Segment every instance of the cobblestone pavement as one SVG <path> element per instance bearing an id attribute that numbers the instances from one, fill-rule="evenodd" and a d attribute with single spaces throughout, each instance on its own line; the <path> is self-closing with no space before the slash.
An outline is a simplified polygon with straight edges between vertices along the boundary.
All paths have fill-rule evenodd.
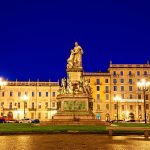
<path id="1" fill-rule="evenodd" d="M 4 136 L 0 136 L 0 150 L 150 150 L 150 139 L 146 139 L 142 136 L 114 136 L 110 137 L 106 135 L 96 134 L 52 134 L 50 135 L 46 134 L 44 135 L 16 135 Z"/>

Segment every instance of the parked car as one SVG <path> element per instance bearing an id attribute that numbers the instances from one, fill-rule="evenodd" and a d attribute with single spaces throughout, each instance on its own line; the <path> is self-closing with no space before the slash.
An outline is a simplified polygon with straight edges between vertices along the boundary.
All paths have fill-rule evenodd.
<path id="1" fill-rule="evenodd" d="M 5 119 L 4 118 L 0 118 L 0 123 L 6 123 Z"/>
<path id="2" fill-rule="evenodd" d="M 136 120 L 132 119 L 130 120 L 125 121 L 127 122 L 136 122 Z"/>
<path id="3" fill-rule="evenodd" d="M 11 120 L 7 120 L 6 123 L 17 123 L 17 120 L 13 119 L 9 119 Z"/>
<path id="4" fill-rule="evenodd" d="M 117 120 L 119 121 L 115 120 L 111 120 L 110 123 L 118 123 L 116 122 L 120 123 L 125 121 L 123 120 Z"/>
<path id="5" fill-rule="evenodd" d="M 34 119 L 34 121 L 33 119 L 31 123 L 40 123 L 40 120 L 38 119 Z"/>
<path id="6" fill-rule="evenodd" d="M 31 119 L 27 118 L 19 120 L 19 123 L 31 123 L 33 121 Z"/>

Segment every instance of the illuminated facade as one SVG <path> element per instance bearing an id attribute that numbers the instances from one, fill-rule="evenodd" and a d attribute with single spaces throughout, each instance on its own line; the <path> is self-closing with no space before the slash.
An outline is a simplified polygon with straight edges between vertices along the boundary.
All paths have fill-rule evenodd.
<path id="1" fill-rule="evenodd" d="M 130 119 L 144 119 L 144 111 L 143 92 L 139 90 L 137 86 L 137 82 L 144 78 L 148 81 L 150 81 L 150 63 L 144 64 L 113 64 L 110 61 L 110 65 L 107 72 L 84 72 L 83 75 L 84 79 L 89 79 L 92 90 L 93 102 L 93 111 L 96 116 L 100 113 L 101 120 L 111 120 L 116 119 L 117 115 L 117 102 L 113 99 L 117 95 L 123 98 L 118 102 L 118 118 L 127 120 Z M 9 81 L 7 85 L 1 88 L 0 95 L 0 112 L 1 116 L 5 116 L 12 115 L 16 119 L 22 119 L 24 116 L 24 102 L 22 98 L 26 94 L 29 98 L 25 104 L 25 114 L 27 118 L 33 119 L 38 118 L 41 120 L 47 120 L 51 119 L 54 114 L 56 113 L 57 109 L 57 101 L 56 103 L 57 92 L 59 88 L 59 82 L 30 82 L 32 81 L 24 82 L 20 82 L 16 81 L 12 82 Z M 149 89 L 146 93 L 145 100 L 146 98 L 146 108 L 147 120 L 150 121 L 150 86 Z"/>
<path id="2" fill-rule="evenodd" d="M 12 117 L 16 119 L 20 119 L 24 118 L 24 106 L 25 108 L 25 117 L 28 118 L 34 119 L 38 118 L 41 120 L 48 120 L 52 118 L 52 117 L 56 112 L 56 106 L 57 108 L 56 101 L 57 91 L 59 87 L 59 83 L 57 82 L 17 82 L 19 81 L 13 82 L 9 82 L 8 80 L 8 85 L 6 86 L 1 89 L 0 98 L 0 112 L 1 116 L 14 116 Z M 29 97 L 29 98 L 24 104 L 23 96 L 25 95 Z"/>

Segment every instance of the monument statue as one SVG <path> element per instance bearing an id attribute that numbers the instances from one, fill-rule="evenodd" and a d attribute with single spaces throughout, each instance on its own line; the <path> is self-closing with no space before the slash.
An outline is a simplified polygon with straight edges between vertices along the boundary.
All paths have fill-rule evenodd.
<path id="1" fill-rule="evenodd" d="M 67 64 L 68 62 L 67 67 L 68 68 L 82 68 L 82 57 L 83 51 L 81 47 L 82 46 L 79 46 L 77 42 L 75 42 L 75 46 L 73 50 L 71 50 L 71 52 L 70 56 L 67 60 Z"/>

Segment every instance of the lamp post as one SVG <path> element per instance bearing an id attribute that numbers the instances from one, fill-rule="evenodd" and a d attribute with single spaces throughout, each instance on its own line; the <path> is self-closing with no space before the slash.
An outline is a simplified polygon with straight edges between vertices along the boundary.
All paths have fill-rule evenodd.
<path id="1" fill-rule="evenodd" d="M 146 112 L 146 90 L 147 92 L 149 85 L 150 87 L 150 82 L 149 82 L 144 79 L 143 79 L 137 83 L 137 86 L 141 89 L 139 90 L 143 91 L 144 101 L 144 111 L 145 125 L 147 123 Z"/>
<path id="2" fill-rule="evenodd" d="M 0 79 L 0 92 L 3 88 L 4 87 L 7 85 L 7 81 L 5 81 L 1 76 Z M 4 115 L 4 105 L 5 104 L 1 105 L 3 110 L 3 117 Z"/>
<path id="3" fill-rule="evenodd" d="M 26 102 L 30 99 L 29 98 L 26 94 L 22 97 L 22 99 L 24 102 L 24 120 L 26 118 L 25 111 L 25 106 Z"/>
<path id="4" fill-rule="evenodd" d="M 117 123 L 118 121 L 118 102 L 122 100 L 122 98 L 121 97 L 117 95 L 118 96 L 116 96 L 113 98 L 117 105 Z"/>

